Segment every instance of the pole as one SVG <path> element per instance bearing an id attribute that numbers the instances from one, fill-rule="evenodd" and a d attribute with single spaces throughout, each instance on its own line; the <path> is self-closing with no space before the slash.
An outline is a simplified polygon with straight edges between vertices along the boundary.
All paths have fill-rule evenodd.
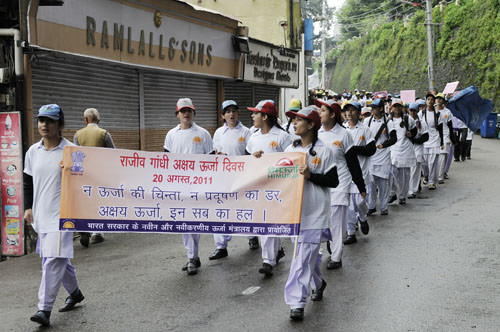
<path id="1" fill-rule="evenodd" d="M 322 89 L 325 89 L 325 67 L 326 69 L 325 62 L 326 58 L 325 51 L 326 43 L 325 39 L 326 31 L 325 26 L 326 28 L 326 0 L 322 0 L 322 35 L 321 48 L 322 66 L 321 85 Z"/>
<path id="2" fill-rule="evenodd" d="M 432 32 L 432 9 L 431 0 L 426 0 L 426 20 L 427 32 L 428 54 L 428 72 L 429 86 L 429 90 L 433 90 L 435 81 L 434 78 L 434 54 Z"/>

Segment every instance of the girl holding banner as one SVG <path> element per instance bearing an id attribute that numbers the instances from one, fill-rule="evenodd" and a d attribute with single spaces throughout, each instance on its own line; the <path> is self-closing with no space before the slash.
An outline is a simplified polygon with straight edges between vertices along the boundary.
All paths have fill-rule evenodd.
<path id="1" fill-rule="evenodd" d="M 38 112 L 38 130 L 42 138 L 39 142 L 32 145 L 26 153 L 24 173 L 24 203 L 25 207 L 24 218 L 38 234 L 37 251 L 42 258 L 42 278 L 38 294 L 39 299 L 38 311 L 29 319 L 43 326 L 50 326 L 50 315 L 61 284 L 69 293 L 64 306 L 58 311 L 62 312 L 72 310 L 78 302 L 83 301 L 84 297 L 78 286 L 75 269 L 69 260 L 73 257 L 73 232 L 59 232 L 59 224 L 61 189 L 61 170 L 60 163 L 63 158 L 64 147 L 73 144 L 61 136 L 64 123 L 64 116 L 61 108 L 57 104 L 43 105 Z"/>
<path id="2" fill-rule="evenodd" d="M 253 108 L 247 107 L 252 113 L 252 118 L 254 122 L 254 127 L 261 130 L 256 131 L 250 138 L 246 147 L 247 152 L 259 158 L 265 153 L 270 153 L 283 152 L 292 142 L 290 135 L 278 124 L 277 119 L 278 113 L 274 101 L 270 100 L 262 100 Z M 285 254 L 280 241 L 280 237 L 261 236 L 263 266 L 258 271 L 268 277 L 273 275 L 273 268 Z"/>
<path id="3" fill-rule="evenodd" d="M 321 261 L 320 245 L 322 240 L 326 241 L 332 238 L 329 229 L 330 223 L 331 208 L 329 203 L 330 197 L 329 187 L 333 188 L 338 185 L 338 179 L 337 170 L 335 166 L 333 150 L 327 148 L 323 142 L 318 139 L 318 130 L 321 126 L 320 117 L 316 106 L 309 106 L 297 111 L 289 111 L 285 114 L 293 119 L 295 132 L 300 138 L 287 148 L 284 152 L 307 152 L 307 164 L 299 166 L 299 173 L 305 177 L 301 216 L 300 232 L 297 240 L 296 253 L 292 261 L 289 275 L 285 288 L 285 302 L 291 307 L 290 316 L 291 320 L 302 320 L 304 316 L 304 310 L 309 294 L 309 286 L 312 290 L 311 301 L 321 301 L 327 284 L 321 277 L 320 269 Z"/>
<path id="4" fill-rule="evenodd" d="M 246 146 L 251 134 L 250 130 L 239 121 L 239 108 L 237 104 L 234 100 L 225 100 L 222 104 L 222 116 L 224 120 L 224 125 L 216 130 L 213 137 L 214 150 L 218 154 L 223 154 L 231 156 L 245 155 L 246 151 Z M 209 258 L 209 260 L 215 260 L 228 256 L 227 243 L 231 240 L 231 236 L 229 235 L 214 234 L 214 238 L 216 249 L 214 253 Z M 259 248 L 258 239 L 254 236 L 249 237 L 249 245 L 252 250 Z"/>
<path id="5" fill-rule="evenodd" d="M 322 126 L 318 132 L 318 137 L 334 152 L 334 162 L 337 167 L 339 181 L 339 185 L 331 190 L 331 197 L 332 215 L 331 230 L 332 240 L 329 246 L 331 252 L 331 256 L 327 266 L 328 269 L 339 269 L 342 265 L 343 240 L 345 236 L 347 225 L 347 214 L 349 203 L 351 184 L 352 180 L 356 185 L 360 193 L 366 193 L 366 191 L 362 173 L 357 156 L 353 148 L 353 141 L 346 129 L 342 126 L 341 111 L 340 105 L 336 102 L 332 100 L 323 101 L 318 99 L 315 104 L 321 107 L 320 111 L 320 115 Z"/>

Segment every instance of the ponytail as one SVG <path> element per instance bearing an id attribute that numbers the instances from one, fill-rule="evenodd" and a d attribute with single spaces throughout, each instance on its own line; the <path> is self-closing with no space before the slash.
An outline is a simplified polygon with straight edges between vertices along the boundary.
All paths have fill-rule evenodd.
<path id="1" fill-rule="evenodd" d="M 279 125 L 278 120 L 276 116 L 271 116 L 273 115 L 266 114 L 268 118 L 268 124 L 270 128 L 274 127 L 274 126 L 282 130 L 288 132 L 283 127 Z"/>
<path id="2" fill-rule="evenodd" d="M 314 149 L 315 145 L 318 140 L 318 129 L 317 131 L 315 127 L 313 130 L 313 140 L 311 148 L 309 150 L 309 154 L 312 156 L 316 156 L 316 151 Z"/>

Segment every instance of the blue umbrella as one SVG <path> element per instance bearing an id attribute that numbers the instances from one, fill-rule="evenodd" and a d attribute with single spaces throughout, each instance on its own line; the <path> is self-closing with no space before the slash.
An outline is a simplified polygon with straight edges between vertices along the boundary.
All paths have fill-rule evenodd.
<path id="1" fill-rule="evenodd" d="M 476 131 L 480 129 L 482 123 L 493 110 L 493 104 L 491 100 L 481 98 L 477 88 L 472 85 L 456 94 L 455 96 L 448 101 L 447 107 L 452 113 L 456 117 L 463 121 L 471 130 Z"/>

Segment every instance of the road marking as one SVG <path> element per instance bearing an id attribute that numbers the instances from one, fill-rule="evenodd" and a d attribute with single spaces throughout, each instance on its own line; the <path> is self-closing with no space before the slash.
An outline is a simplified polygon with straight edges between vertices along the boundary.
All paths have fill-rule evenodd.
<path id="1" fill-rule="evenodd" d="M 244 295 L 250 295 L 258 291 L 261 287 L 259 286 L 252 286 L 246 289 L 241 293 Z"/>

